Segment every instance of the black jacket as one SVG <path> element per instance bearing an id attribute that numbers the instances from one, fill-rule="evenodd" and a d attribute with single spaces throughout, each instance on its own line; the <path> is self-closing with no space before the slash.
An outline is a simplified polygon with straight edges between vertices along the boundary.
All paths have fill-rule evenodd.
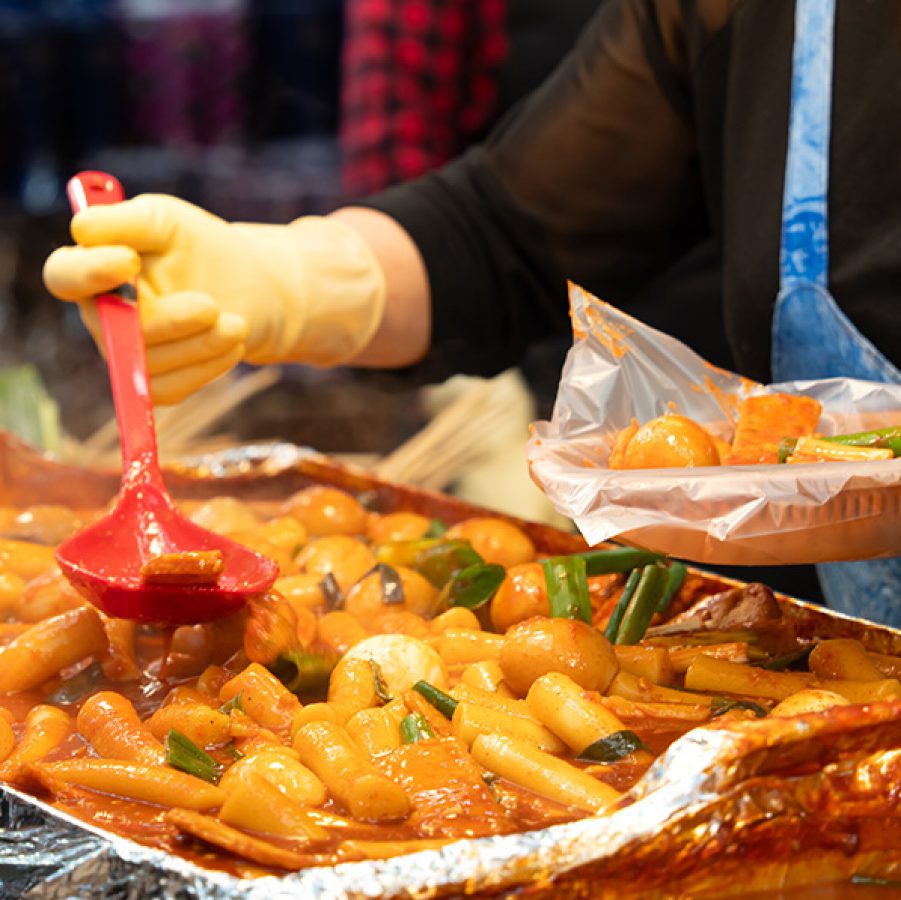
<path id="1" fill-rule="evenodd" d="M 626 309 L 640 290 L 690 249 L 711 236 L 720 249 L 725 327 L 738 371 L 768 381 L 771 313 L 778 286 L 778 245 L 789 98 L 794 5 L 790 0 L 607 0 L 553 76 L 499 125 L 484 144 L 437 173 L 373 197 L 367 204 L 391 214 L 410 232 L 426 260 L 433 298 L 433 351 L 425 366 L 431 376 L 460 370 L 488 374 L 516 362 L 531 340 L 568 329 L 565 278 Z M 897 365 L 901 359 L 901 66 L 901 0 L 838 0 L 830 185 L 831 289 L 847 316 Z"/>

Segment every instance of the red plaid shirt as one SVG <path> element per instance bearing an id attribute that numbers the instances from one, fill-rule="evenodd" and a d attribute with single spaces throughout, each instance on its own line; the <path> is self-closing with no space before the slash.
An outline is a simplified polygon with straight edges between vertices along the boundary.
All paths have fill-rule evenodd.
<path id="1" fill-rule="evenodd" d="M 497 94 L 497 73 L 506 54 L 506 0 L 347 0 L 343 62 L 341 134 L 344 186 L 349 196 L 360 197 L 417 176 L 450 160 L 480 135 L 494 112 Z"/>

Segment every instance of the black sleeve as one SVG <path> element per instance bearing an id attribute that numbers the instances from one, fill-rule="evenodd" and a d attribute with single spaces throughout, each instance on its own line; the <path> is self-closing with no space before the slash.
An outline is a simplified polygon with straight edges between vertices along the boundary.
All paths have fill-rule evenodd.
<path id="1" fill-rule="evenodd" d="M 692 117 L 682 0 L 607 0 L 554 75 L 496 128 L 486 143 L 436 173 L 389 190 L 363 203 L 391 215 L 410 233 L 425 259 L 432 295 L 432 351 L 420 371 L 433 378 L 455 371 L 490 374 L 516 363 L 531 340 L 568 331 L 566 279 L 574 280 L 610 302 L 627 306 L 630 297 L 707 234 Z"/>

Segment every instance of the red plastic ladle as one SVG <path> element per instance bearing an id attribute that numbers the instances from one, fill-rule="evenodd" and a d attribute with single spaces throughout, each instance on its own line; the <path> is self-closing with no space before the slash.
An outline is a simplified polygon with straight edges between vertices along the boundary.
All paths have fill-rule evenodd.
<path id="1" fill-rule="evenodd" d="M 227 615 L 239 609 L 250 597 L 268 591 L 279 573 L 275 562 L 191 522 L 176 509 L 164 485 L 158 463 L 153 414 L 145 352 L 134 286 L 126 284 L 115 293 L 97 297 L 122 451 L 122 484 L 113 511 L 57 547 L 56 560 L 68 580 L 97 607 L 111 616 L 171 625 L 201 622 Z M 221 550 L 224 566 L 215 584 L 175 585 L 147 582 L 140 573 L 145 562 L 164 553 Z M 82 172 L 71 179 L 66 189 L 74 212 L 95 204 L 117 203 L 125 197 L 117 179 L 100 172 Z"/>

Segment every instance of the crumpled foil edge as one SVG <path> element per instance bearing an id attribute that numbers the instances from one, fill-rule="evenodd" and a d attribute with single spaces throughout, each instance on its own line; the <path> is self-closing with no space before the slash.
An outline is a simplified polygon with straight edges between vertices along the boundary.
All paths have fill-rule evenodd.
<path id="1" fill-rule="evenodd" d="M 651 797 L 603 818 L 591 818 L 527 833 L 458 841 L 441 848 L 380 861 L 344 863 L 333 867 L 313 868 L 294 874 L 244 879 L 201 867 L 189 861 L 106 832 L 15 789 L 0 786 L 0 898 L 37 898 L 54 900 L 73 897 L 114 898 L 150 896 L 166 900 L 190 897 L 199 900 L 266 900 L 273 898 L 303 897 L 324 900 L 434 896 L 452 887 L 462 894 L 543 880 L 582 864 L 615 854 L 630 841 L 655 833 L 709 798 L 694 779 L 682 778 L 675 782 L 664 780 Z"/>
<path id="2" fill-rule="evenodd" d="M 702 728 L 686 734 L 658 759 L 613 813 L 524 833 L 459 841 L 441 848 L 380 861 L 352 862 L 285 875 L 243 879 L 203 868 L 187 860 L 108 833 L 13 788 L 0 788 L 0 896 L 57 900 L 70 897 L 113 898 L 152 896 L 164 900 L 257 900 L 298 897 L 326 900 L 374 898 L 418 898 L 474 892 L 544 882 L 579 866 L 611 860 L 629 847 L 642 846 L 678 831 L 680 821 L 717 802 L 722 789 L 741 782 L 749 758 L 766 752 L 771 744 L 810 742 L 820 729 L 803 720 L 783 720 L 768 730 L 755 721 L 727 728 Z M 898 719 L 900 705 L 872 716 L 874 729 Z M 697 837 L 703 841 L 720 826 L 714 817 Z"/>
<path id="3" fill-rule="evenodd" d="M 710 762 L 734 741 L 728 734 L 711 730 L 684 742 L 677 765 L 662 762 L 673 755 L 672 749 L 653 765 L 644 780 L 645 797 L 607 817 L 587 819 L 525 833 L 459 841 L 441 848 L 380 861 L 356 862 L 249 880 L 206 869 L 173 855 L 106 832 L 15 789 L 0 786 L 0 898 L 112 898 L 150 896 L 166 900 L 187 897 L 203 900 L 256 900 L 298 896 L 328 900 L 366 898 L 427 897 L 452 887 L 464 893 L 543 880 L 579 865 L 614 855 L 630 841 L 657 834 L 663 826 L 710 798 L 704 784 L 709 780 Z M 667 775 L 679 771 L 678 779 Z"/>

